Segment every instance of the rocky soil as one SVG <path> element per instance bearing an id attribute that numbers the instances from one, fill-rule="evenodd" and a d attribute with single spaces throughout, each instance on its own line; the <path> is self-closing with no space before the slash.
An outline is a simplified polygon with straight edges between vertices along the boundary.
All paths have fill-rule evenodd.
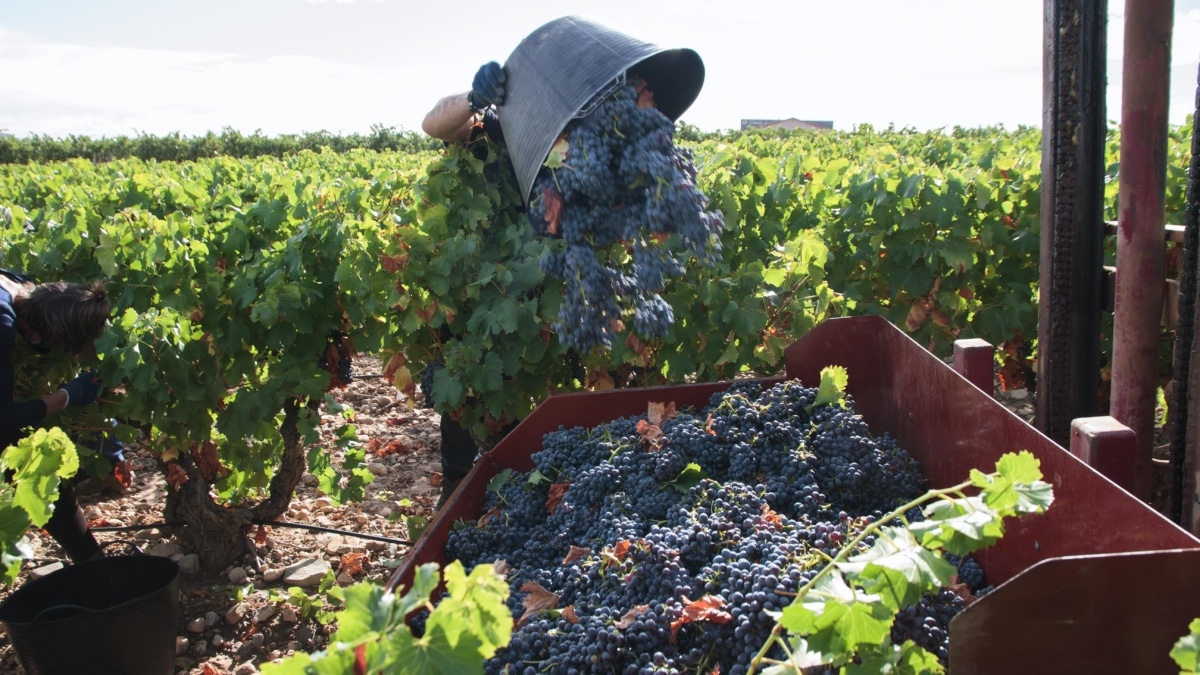
<path id="1" fill-rule="evenodd" d="M 306 476 L 287 515 L 287 523 L 377 536 L 370 540 L 347 534 L 277 526 L 260 532 L 255 556 L 214 576 L 200 573 L 196 557 L 181 549 L 169 528 L 161 525 L 165 482 L 145 448 L 127 448 L 133 471 L 132 487 L 125 489 L 91 479 L 81 485 L 80 501 L 106 550 L 127 554 L 132 544 L 153 555 L 167 556 L 178 561 L 182 570 L 181 610 L 176 631 L 176 673 L 191 675 L 245 675 L 258 672 L 260 665 L 296 652 L 323 650 L 334 627 L 323 615 L 318 585 L 330 575 L 342 586 L 366 579 L 384 583 L 408 549 L 409 536 L 403 516 L 431 517 L 439 492 L 438 415 L 418 406 L 411 410 L 399 393 L 380 377 L 379 361 L 361 356 L 355 363 L 356 380 L 336 396 L 356 411 L 359 440 L 368 450 L 369 467 L 375 476 L 362 503 L 337 505 L 317 491 L 315 478 Z M 29 534 L 35 555 L 27 562 L 19 583 L 58 570 L 65 559 L 55 542 L 43 534 Z M 1000 400 L 1025 419 L 1033 418 L 1032 398 L 1025 390 L 998 393 Z M 6 635 L 0 634 L 0 672 L 24 675 Z M 332 431 L 339 422 L 331 416 L 325 427 Z M 335 452 L 331 438 L 325 446 Z"/>

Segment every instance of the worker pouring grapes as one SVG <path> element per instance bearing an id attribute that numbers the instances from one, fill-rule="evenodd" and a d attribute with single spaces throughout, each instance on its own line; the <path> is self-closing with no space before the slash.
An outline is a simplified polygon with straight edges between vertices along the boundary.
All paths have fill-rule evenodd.
<path id="1" fill-rule="evenodd" d="M 698 96 L 704 77 L 703 62 L 691 49 L 665 49 L 577 17 L 565 17 L 547 23 L 526 37 L 503 65 L 494 61 L 484 64 L 474 76 L 470 90 L 441 98 L 423 119 L 422 130 L 448 143 L 474 143 L 482 138 L 505 147 L 529 221 L 537 233 L 563 238 L 567 245 L 541 264 L 548 278 L 564 280 L 566 301 L 554 330 L 563 346 L 580 353 L 611 347 L 619 314 L 632 318 L 640 334 L 660 338 L 673 320 L 671 308 L 659 295 L 665 276 L 678 275 L 684 267 L 652 242 L 673 232 L 676 224 L 685 220 L 692 228 L 679 232 L 686 246 L 711 247 L 721 224 L 719 215 L 706 212 L 707 201 L 695 187 L 689 157 L 681 157 L 673 143 L 674 123 Z M 471 468 L 480 451 L 470 434 L 444 411 L 441 424 L 442 484 L 440 507 Z M 632 243 L 632 255 L 639 268 L 619 290 L 607 282 L 622 273 L 603 268 L 591 247 L 601 240 Z M 593 160 L 588 169 L 550 175 L 547 158 L 570 136 L 591 141 L 596 153 L 579 144 L 570 145 L 577 168 L 585 156 Z M 629 181 L 617 170 L 646 172 L 651 164 L 657 184 L 670 186 L 668 197 L 648 204 L 644 188 L 638 195 L 617 185 L 645 185 L 647 181 Z M 621 142 L 628 146 L 627 160 L 599 148 L 616 144 L 601 127 L 615 116 L 622 120 Z M 606 214 L 602 222 L 585 215 L 599 212 Z M 564 187 L 563 178 L 579 178 Z"/>

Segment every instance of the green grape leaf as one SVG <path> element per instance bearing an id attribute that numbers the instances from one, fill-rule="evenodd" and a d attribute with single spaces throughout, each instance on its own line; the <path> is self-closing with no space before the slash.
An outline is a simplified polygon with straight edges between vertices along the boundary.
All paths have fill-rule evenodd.
<path id="1" fill-rule="evenodd" d="M 769 666 L 762 669 L 763 675 L 796 675 L 797 671 L 807 668 L 813 668 L 830 663 L 834 658 L 830 655 L 826 655 L 812 649 L 805 638 L 801 636 L 791 636 L 789 640 L 790 650 L 790 655 L 786 662 Z"/>
<path id="2" fill-rule="evenodd" d="M 484 649 L 482 641 L 461 626 L 439 624 L 427 627 L 424 637 L 418 639 L 406 630 L 389 635 L 389 646 L 394 654 L 404 654 L 404 672 L 411 675 L 445 675 L 451 673 L 469 675 L 483 672 Z"/>
<path id="3" fill-rule="evenodd" d="M 411 587 L 403 595 L 400 600 L 399 612 L 400 616 L 406 616 L 414 610 L 428 603 L 433 592 L 436 588 L 439 581 L 439 572 L 437 563 L 426 563 L 419 566 L 415 572 Z"/>
<path id="4" fill-rule="evenodd" d="M 0 566 L 4 571 L 7 584 L 11 585 L 16 581 L 24 559 L 33 555 L 33 549 L 22 539 L 30 524 L 29 516 L 24 510 L 11 504 L 13 492 L 12 488 L 7 485 L 0 489 Z"/>
<path id="5" fill-rule="evenodd" d="M 861 644 L 879 644 L 889 635 L 895 612 L 879 601 L 879 597 L 867 594 L 850 586 L 839 572 L 835 571 L 820 578 L 805 595 L 800 597 L 782 612 L 780 623 L 791 632 L 806 636 L 809 646 L 820 652 L 834 654 L 852 653 Z"/>
<path id="6" fill-rule="evenodd" d="M 504 469 L 496 474 L 493 478 L 490 479 L 487 485 L 487 491 L 500 495 L 501 491 L 508 482 L 516 476 L 516 472 L 511 469 Z"/>
<path id="7" fill-rule="evenodd" d="M 442 600 L 430 615 L 427 626 L 453 624 L 459 628 L 448 630 L 447 635 L 453 635 L 455 630 L 460 629 L 478 637 L 483 658 L 488 658 L 500 647 L 508 643 L 512 629 L 512 615 L 506 604 L 510 589 L 505 579 L 498 574 L 492 565 L 477 565 L 468 576 L 459 562 L 454 561 L 443 569 L 443 579 L 449 597 Z"/>
<path id="8" fill-rule="evenodd" d="M 997 462 L 995 475 L 988 475 L 973 469 L 970 474 L 972 485 L 981 489 L 984 499 L 988 506 L 1004 516 L 1029 513 L 1040 513 L 1050 506 L 1053 500 L 1052 487 L 1041 480 L 1040 461 L 1026 450 L 1019 453 L 1006 453 Z"/>
<path id="9" fill-rule="evenodd" d="M 0 456 L 0 463 L 14 471 L 12 481 L 15 487 L 11 504 L 24 509 L 35 526 L 42 527 L 50 517 L 57 497 L 60 480 L 74 475 L 79 466 L 79 458 L 74 444 L 60 428 L 54 427 L 48 429 L 39 429 L 8 448 Z"/>
<path id="10" fill-rule="evenodd" d="M 1176 642 L 1170 651 L 1169 655 L 1182 670 L 1181 675 L 1191 675 L 1200 671 L 1200 619 L 1193 619 L 1189 626 L 1189 634 L 1182 637 Z"/>
<path id="11" fill-rule="evenodd" d="M 951 578 L 956 572 L 955 568 L 933 552 L 922 547 L 907 529 L 900 527 L 882 527 L 877 537 L 875 543 L 868 552 L 851 557 L 848 562 L 837 564 L 850 581 L 856 580 L 863 585 L 865 591 L 878 596 L 894 611 L 917 603 L 924 591 L 940 588 L 949 584 Z"/>
<path id="12" fill-rule="evenodd" d="M 845 388 L 848 382 L 848 375 L 846 369 L 840 366 L 826 366 L 822 371 L 817 395 L 812 407 L 823 405 L 836 405 L 845 406 Z"/>
<path id="13" fill-rule="evenodd" d="M 569 144 L 567 139 L 564 135 L 556 141 L 549 152 L 544 164 L 547 168 L 556 169 L 563 167 L 569 151 Z"/>
<path id="14" fill-rule="evenodd" d="M 927 549 L 942 549 L 961 556 L 995 543 L 1003 534 L 1003 526 L 1000 514 L 990 508 L 980 496 L 951 501 L 937 501 L 924 509 L 926 520 L 908 525 L 909 529 Z"/>
<path id="15" fill-rule="evenodd" d="M 937 656 L 918 645 L 909 641 L 902 644 L 900 657 L 895 672 L 899 675 L 937 675 L 946 671 L 939 661 Z"/>
<path id="16" fill-rule="evenodd" d="M 340 642 L 351 643 L 366 637 L 372 637 L 386 632 L 397 620 L 392 612 L 396 598 L 393 593 L 384 593 L 382 587 L 369 583 L 358 583 L 343 589 L 345 608 L 337 613 L 338 628 L 334 639 Z"/>
<path id="17" fill-rule="evenodd" d="M 509 590 L 508 585 L 489 564 L 477 566 L 468 577 L 459 562 L 454 561 L 444 569 L 444 580 L 448 594 L 428 616 L 424 637 L 416 638 L 407 630 L 393 631 L 386 636 L 392 655 L 391 662 L 402 662 L 406 673 L 433 675 L 447 673 L 481 673 L 483 661 L 511 639 L 512 616 L 505 603 Z"/>
<path id="18" fill-rule="evenodd" d="M 699 464 L 689 462 L 676 478 L 669 482 L 675 489 L 682 493 L 686 494 L 695 486 L 708 477 Z"/>

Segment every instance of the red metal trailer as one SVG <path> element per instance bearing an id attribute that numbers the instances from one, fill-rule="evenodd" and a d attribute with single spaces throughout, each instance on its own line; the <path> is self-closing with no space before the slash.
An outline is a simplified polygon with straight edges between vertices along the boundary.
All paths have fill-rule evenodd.
<path id="1" fill-rule="evenodd" d="M 1003 541 L 975 556 L 997 589 L 963 611 L 951 624 L 950 671 L 961 674 L 1040 673 L 1178 673 L 1168 653 L 1176 640 L 1187 633 L 1189 621 L 1200 616 L 1200 542 L 1023 421 L 881 317 L 856 317 L 827 320 L 792 345 L 786 353 L 786 376 L 815 387 L 822 367 L 843 365 L 849 373 L 848 392 L 874 434 L 890 433 L 921 463 L 932 488 L 961 483 L 972 468 L 990 469 L 1005 452 L 1029 450 L 1040 460 L 1045 480 L 1054 486 L 1056 501 L 1045 514 L 1009 521 Z M 563 426 L 592 426 L 621 417 L 645 412 L 650 401 L 703 406 L 711 394 L 729 386 L 727 382 L 558 395 L 548 399 L 478 463 L 396 571 L 392 581 L 407 587 L 417 566 L 429 562 L 444 563 L 445 544 L 454 521 L 479 517 L 488 481 L 506 467 L 522 472 L 532 469 L 531 454 L 541 448 L 542 435 Z"/>

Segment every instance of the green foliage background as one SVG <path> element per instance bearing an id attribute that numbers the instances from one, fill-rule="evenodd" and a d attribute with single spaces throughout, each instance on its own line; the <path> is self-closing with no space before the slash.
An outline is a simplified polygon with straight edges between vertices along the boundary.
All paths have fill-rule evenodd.
<path id="1" fill-rule="evenodd" d="M 423 366 L 440 355 L 447 365 L 437 377 L 434 400 L 439 411 L 461 417 L 485 444 L 552 392 L 721 379 L 749 370 L 765 375 L 779 372 L 785 347 L 826 317 L 879 313 L 943 356 L 958 337 L 981 337 L 996 345 L 1036 336 L 1040 190 L 1040 133 L 1035 129 L 978 129 L 929 132 L 862 127 L 848 131 L 697 135 L 684 128 L 680 140 L 694 149 L 701 188 L 724 215 L 723 262 L 711 268 L 694 266 L 663 295 L 675 307 L 676 325 L 662 341 L 624 332 L 610 353 L 568 354 L 548 327 L 562 297 L 536 266 L 543 252 L 561 242 L 536 236 L 526 222 L 502 150 L 488 145 L 416 151 L 323 149 L 252 157 L 221 156 L 181 162 L 131 158 L 98 163 L 87 159 L 0 165 L 0 265 L 46 280 L 108 279 L 118 308 L 99 348 L 104 382 L 121 393 L 105 412 L 142 431 L 166 459 L 213 442 L 228 473 L 213 480 L 223 498 L 238 501 L 261 491 L 281 455 L 277 419 L 287 398 L 321 399 L 331 382 L 318 363 L 333 329 L 348 333 L 360 351 L 381 354 L 396 385 L 413 393 Z M 1178 222 L 1183 209 L 1190 127 L 1172 129 L 1168 171 L 1168 220 Z M 353 451 L 351 466 L 339 468 L 312 457 L 330 487 L 349 474 L 365 481 Z M 1112 131 L 1109 146 L 1109 199 L 1114 201 L 1119 137 Z M 302 423 L 311 435 L 316 419 L 310 414 Z"/>

